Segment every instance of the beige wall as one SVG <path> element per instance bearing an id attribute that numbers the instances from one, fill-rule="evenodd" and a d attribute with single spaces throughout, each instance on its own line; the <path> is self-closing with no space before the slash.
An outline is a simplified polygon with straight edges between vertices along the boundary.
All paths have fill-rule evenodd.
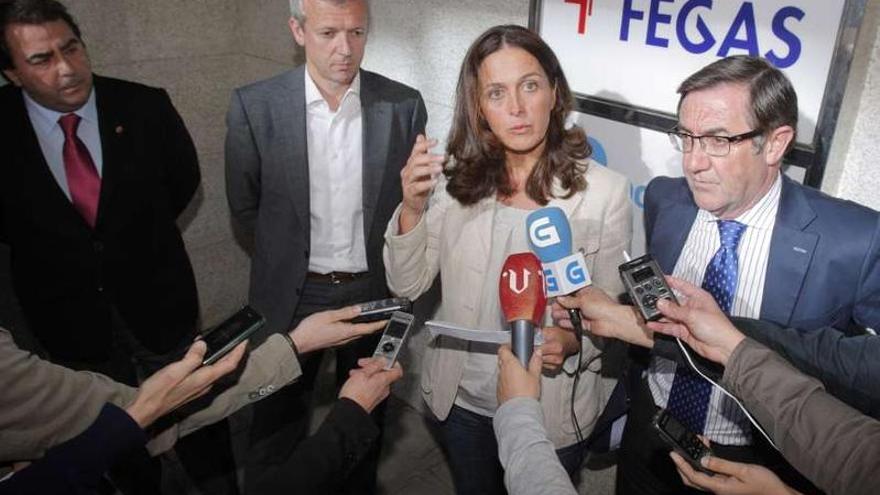
<path id="1" fill-rule="evenodd" d="M 880 154 L 880 127 L 877 123 L 880 112 L 880 18 L 880 2 L 868 1 L 864 19 L 854 47 L 854 59 L 829 157 L 822 189 L 830 194 L 852 200 L 880 210 L 880 174 L 878 170 L 878 158 Z"/>

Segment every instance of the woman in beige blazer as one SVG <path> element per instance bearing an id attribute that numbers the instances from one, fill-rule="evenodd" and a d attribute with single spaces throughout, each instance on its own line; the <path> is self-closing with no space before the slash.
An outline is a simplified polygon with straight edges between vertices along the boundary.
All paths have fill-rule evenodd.
<path id="1" fill-rule="evenodd" d="M 389 288 L 398 295 L 415 299 L 429 288 L 439 272 L 442 284 L 442 298 L 436 318 L 492 332 L 506 329 L 497 296 L 500 270 L 508 254 L 528 251 L 524 220 L 532 210 L 545 206 L 559 206 L 571 222 L 574 249 L 582 249 L 594 284 L 615 295 L 623 289 L 616 269 L 631 241 L 632 216 L 626 179 L 588 160 L 591 149 L 581 128 L 565 129 L 565 120 L 572 107 L 572 95 L 555 55 L 537 35 L 519 26 L 497 26 L 480 35 L 468 51 L 459 76 L 454 119 L 447 149 L 451 164 L 444 169 L 445 156 L 428 152 L 437 142 L 420 136 L 401 175 L 404 198 L 388 225 L 384 252 Z M 497 403 L 495 392 L 497 378 L 496 348 L 440 337 L 430 344 L 423 367 L 422 390 L 427 403 L 440 422 L 458 493 L 503 493 L 503 478 L 491 422 Z M 541 402 L 548 433 L 570 475 L 579 467 L 581 455 L 571 411 L 572 390 L 580 345 L 584 369 L 574 395 L 574 411 L 583 436 L 589 434 L 606 399 L 598 372 L 599 343 L 549 325 L 544 330 L 545 343 L 541 348 L 544 364 Z"/>

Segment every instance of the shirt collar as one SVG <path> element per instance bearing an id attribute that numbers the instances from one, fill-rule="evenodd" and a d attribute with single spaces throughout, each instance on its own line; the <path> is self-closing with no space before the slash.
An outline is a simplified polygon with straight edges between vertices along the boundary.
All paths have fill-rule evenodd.
<path id="1" fill-rule="evenodd" d="M 781 172 L 777 172 L 776 177 L 771 187 L 763 197 L 754 205 L 748 210 L 744 212 L 733 220 L 752 228 L 772 228 L 775 218 L 775 213 L 779 204 L 782 180 L 781 177 Z M 697 217 L 697 221 L 708 222 L 717 222 L 719 219 L 706 210 L 699 209 Z"/>
<path id="2" fill-rule="evenodd" d="M 81 107 L 73 112 L 60 112 L 44 107 L 31 98 L 27 91 L 22 91 L 27 109 L 33 125 L 39 129 L 44 134 L 50 133 L 57 129 L 60 130 L 58 123 L 59 118 L 69 113 L 75 113 L 83 120 L 92 123 L 97 127 L 98 123 L 95 92 L 94 86 L 86 103 Z"/>
<path id="3" fill-rule="evenodd" d="M 323 96 L 314 81 L 307 67 L 304 72 L 305 74 L 305 94 L 307 107 L 308 106 L 321 103 L 327 104 Z M 342 97 L 341 102 L 345 102 L 349 95 L 360 96 L 360 71 L 358 71 L 355 76 L 346 92 Z"/>

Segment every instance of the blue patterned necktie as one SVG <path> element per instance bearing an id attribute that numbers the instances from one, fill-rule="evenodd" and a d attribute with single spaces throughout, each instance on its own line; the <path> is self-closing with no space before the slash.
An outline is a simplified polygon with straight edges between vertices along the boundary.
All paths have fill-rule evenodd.
<path id="1" fill-rule="evenodd" d="M 737 246 L 746 226 L 738 222 L 729 220 L 720 220 L 718 223 L 721 245 L 707 267 L 703 280 L 702 287 L 710 293 L 724 312 L 729 315 L 737 286 L 738 272 Z M 689 366 L 678 365 L 667 404 L 667 410 L 689 430 L 701 434 L 704 430 L 712 387 L 710 383 L 692 371 Z"/>

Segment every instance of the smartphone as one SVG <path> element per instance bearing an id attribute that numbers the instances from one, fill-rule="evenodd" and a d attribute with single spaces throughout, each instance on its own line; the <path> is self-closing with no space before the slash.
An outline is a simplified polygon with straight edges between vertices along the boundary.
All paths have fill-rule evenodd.
<path id="1" fill-rule="evenodd" d="M 661 408 L 654 417 L 652 423 L 655 429 L 659 432 L 659 436 L 677 453 L 683 457 L 694 469 L 710 475 L 715 474 L 701 465 L 702 458 L 712 454 L 711 449 L 704 444 L 696 434 L 686 429 L 677 419 Z"/>
<path id="2" fill-rule="evenodd" d="M 202 365 L 209 365 L 218 361 L 265 324 L 265 318 L 250 306 L 246 306 L 223 322 L 207 332 L 202 336 L 202 340 L 208 345 Z"/>
<path id="3" fill-rule="evenodd" d="M 414 320 L 414 315 L 398 311 L 391 314 L 390 318 L 386 326 L 372 357 L 384 357 L 386 361 L 385 369 L 388 370 L 392 368 L 398 357 L 401 350 L 405 344 L 410 329 Z"/>
<path id="4" fill-rule="evenodd" d="M 352 319 L 352 323 L 364 323 L 388 319 L 396 311 L 407 313 L 412 313 L 412 304 L 410 300 L 406 298 L 391 298 L 389 299 L 377 300 L 360 304 L 361 312 L 358 316 Z"/>

